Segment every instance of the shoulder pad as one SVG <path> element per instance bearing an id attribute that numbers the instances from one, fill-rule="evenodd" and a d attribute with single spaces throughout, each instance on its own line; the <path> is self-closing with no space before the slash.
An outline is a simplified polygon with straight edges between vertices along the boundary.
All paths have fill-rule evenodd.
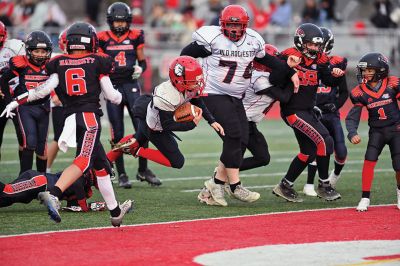
<path id="1" fill-rule="evenodd" d="M 264 48 L 265 41 L 258 32 L 252 29 L 248 28 L 246 28 L 246 33 L 254 37 L 259 41 L 263 48 Z"/>
<path id="2" fill-rule="evenodd" d="M 397 88 L 399 85 L 399 78 L 394 76 L 389 76 L 388 79 L 388 87 L 395 88 Z"/>
<path id="3" fill-rule="evenodd" d="M 97 36 L 99 40 L 106 41 L 110 38 L 109 37 L 107 33 L 107 31 L 102 31 L 98 33 L 97 32 Z"/>
<path id="4" fill-rule="evenodd" d="M 317 58 L 317 64 L 325 64 L 329 62 L 329 59 L 327 55 L 325 54 L 327 53 L 320 53 Z"/>
<path id="5" fill-rule="evenodd" d="M 102 52 L 98 52 L 94 54 L 101 57 L 110 58 L 110 56 L 109 55 Z"/>
<path id="6" fill-rule="evenodd" d="M 5 42 L 4 47 L 9 49 L 13 51 L 16 55 L 24 55 L 25 53 L 25 43 L 20 40 L 14 39 L 10 39 Z"/>
<path id="7" fill-rule="evenodd" d="M 202 45 L 206 47 L 210 47 L 212 42 L 217 36 L 222 34 L 222 33 L 219 26 L 202 26 L 202 27 L 195 31 L 192 35 L 192 39 L 198 43 L 200 45 Z"/>
<path id="8" fill-rule="evenodd" d="M 286 49 L 280 53 L 285 56 L 287 56 L 294 55 L 300 57 L 302 57 L 303 56 L 301 52 L 296 49 L 296 48 L 293 47 L 291 48 Z"/>
<path id="9" fill-rule="evenodd" d="M 168 111 L 175 111 L 176 107 L 179 106 L 181 97 L 180 92 L 174 88 L 170 82 L 171 81 L 166 81 L 157 86 L 154 90 L 153 95 L 153 100 L 154 106 L 161 110 Z"/>
<path id="10" fill-rule="evenodd" d="M 351 94 L 352 97 L 356 98 L 362 96 L 364 94 L 362 90 L 358 84 L 356 87 L 352 89 Z"/>
<path id="11" fill-rule="evenodd" d="M 129 38 L 131 39 L 135 39 L 139 37 L 140 35 L 144 35 L 144 34 L 143 30 L 137 29 L 131 29 L 129 34 Z"/>
<path id="12" fill-rule="evenodd" d="M 23 55 L 19 56 L 16 56 L 11 59 L 11 61 L 14 67 L 17 68 L 25 68 L 28 64 L 26 56 L 22 56 Z"/>

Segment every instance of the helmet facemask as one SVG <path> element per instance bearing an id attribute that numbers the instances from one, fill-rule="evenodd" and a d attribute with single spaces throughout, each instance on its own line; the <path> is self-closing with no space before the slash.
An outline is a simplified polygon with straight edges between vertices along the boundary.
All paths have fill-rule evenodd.
<path id="1" fill-rule="evenodd" d="M 313 39 L 318 39 L 318 40 L 314 40 L 311 42 L 307 42 L 302 45 L 303 49 L 302 48 L 302 53 L 307 57 L 311 59 L 316 59 L 319 53 L 323 52 L 322 51 L 322 38 L 318 37 L 314 37 Z M 309 47 L 310 45 L 314 44 L 317 47 Z M 321 40 L 319 40 L 320 38 Z"/>
<path id="2" fill-rule="evenodd" d="M 39 66 L 43 65 L 46 61 L 50 59 L 52 51 L 48 48 L 36 48 L 34 49 L 27 49 L 27 53 L 29 61 L 35 65 Z M 39 43 L 38 47 L 40 45 Z"/>
<path id="3" fill-rule="evenodd" d="M 235 42 L 241 39 L 244 34 L 247 27 L 247 23 L 230 21 L 229 22 L 221 21 L 221 27 L 224 35 L 230 39 L 230 40 Z M 233 20 L 236 18 L 230 18 Z"/>

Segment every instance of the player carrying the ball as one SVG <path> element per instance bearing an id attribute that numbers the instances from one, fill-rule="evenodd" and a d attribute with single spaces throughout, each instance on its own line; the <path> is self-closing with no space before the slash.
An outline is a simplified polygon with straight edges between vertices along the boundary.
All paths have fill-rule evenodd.
<path id="1" fill-rule="evenodd" d="M 145 158 L 166 166 L 176 168 L 182 168 L 184 164 L 184 157 L 179 149 L 178 144 L 174 138 L 178 138 L 172 131 L 188 131 L 194 129 L 198 124 L 203 116 L 214 130 L 224 136 L 224 131 L 220 124 L 216 122 L 214 118 L 205 106 L 201 97 L 204 86 L 203 72 L 199 63 L 193 58 L 189 56 L 180 56 L 173 61 L 169 68 L 169 80 L 162 83 L 155 88 L 152 96 L 143 95 L 137 99 L 134 108 L 134 114 L 139 120 L 138 129 L 135 136 L 131 135 L 124 137 L 107 155 L 110 161 L 114 161 L 125 152 L 137 157 Z M 152 142 L 158 150 L 143 147 L 148 141 Z M 195 110 L 194 114 L 190 114 L 192 110 Z M 198 106 L 193 108 L 191 104 Z"/>

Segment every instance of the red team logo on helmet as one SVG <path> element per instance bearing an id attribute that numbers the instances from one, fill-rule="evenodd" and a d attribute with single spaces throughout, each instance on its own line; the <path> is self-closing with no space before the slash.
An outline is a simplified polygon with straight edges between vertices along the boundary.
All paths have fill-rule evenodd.
<path id="1" fill-rule="evenodd" d="M 66 43 L 67 41 L 66 36 L 68 28 L 65 29 L 60 33 L 58 43 L 59 47 L 62 52 L 66 52 Z"/>
<path id="2" fill-rule="evenodd" d="M 220 24 L 223 34 L 228 38 L 233 41 L 238 41 L 244 34 L 248 25 L 249 21 L 249 17 L 245 9 L 238 5 L 229 5 L 222 10 L 220 18 Z M 237 27 L 232 27 L 232 24 L 236 24 L 240 25 L 240 29 L 235 28 Z"/>
<path id="3" fill-rule="evenodd" d="M 169 68 L 169 75 L 171 82 L 176 89 L 181 92 L 191 92 L 196 93 L 197 96 L 201 95 L 205 85 L 203 77 L 203 72 L 201 67 L 199 63 L 193 58 L 189 56 L 180 56 L 174 60 L 171 64 Z"/>
<path id="4" fill-rule="evenodd" d="M 0 21 L 0 50 L 4 45 L 4 44 L 7 39 L 7 30 L 4 24 Z"/>

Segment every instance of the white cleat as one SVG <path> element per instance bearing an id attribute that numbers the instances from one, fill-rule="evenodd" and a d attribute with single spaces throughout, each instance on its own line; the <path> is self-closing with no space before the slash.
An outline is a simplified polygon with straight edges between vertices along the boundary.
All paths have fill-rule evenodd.
<path id="1" fill-rule="evenodd" d="M 115 227 L 120 227 L 120 226 L 122 223 L 123 217 L 124 219 L 125 214 L 129 213 L 133 208 L 133 201 L 131 200 L 126 200 L 125 202 L 119 205 L 121 212 L 119 216 L 115 217 L 111 217 L 111 224 Z"/>
<path id="2" fill-rule="evenodd" d="M 370 199 L 368 198 L 362 198 L 359 203 L 356 209 L 358 210 L 356 211 L 362 212 L 367 211 L 370 204 Z"/>
<path id="3" fill-rule="evenodd" d="M 213 198 L 209 190 L 205 187 L 203 187 L 198 195 L 198 200 L 202 203 L 204 203 L 211 206 L 222 206 L 216 202 Z"/>
<path id="4" fill-rule="evenodd" d="M 336 184 L 340 178 L 341 176 L 340 174 L 338 175 L 335 174 L 333 169 L 328 179 L 330 183 L 333 188 L 336 188 Z"/>
<path id="5" fill-rule="evenodd" d="M 397 189 L 397 207 L 400 211 L 400 189 Z"/>
<path id="6" fill-rule="evenodd" d="M 308 196 L 315 197 L 317 197 L 317 193 L 316 192 L 313 184 L 305 184 L 303 189 L 303 193 Z"/>
<path id="7" fill-rule="evenodd" d="M 212 178 L 204 182 L 205 187 L 209 190 L 212 196 L 212 197 L 217 204 L 221 206 L 227 206 L 228 204 L 225 199 L 224 196 L 224 185 L 217 184 L 215 183 L 213 178 Z"/>

